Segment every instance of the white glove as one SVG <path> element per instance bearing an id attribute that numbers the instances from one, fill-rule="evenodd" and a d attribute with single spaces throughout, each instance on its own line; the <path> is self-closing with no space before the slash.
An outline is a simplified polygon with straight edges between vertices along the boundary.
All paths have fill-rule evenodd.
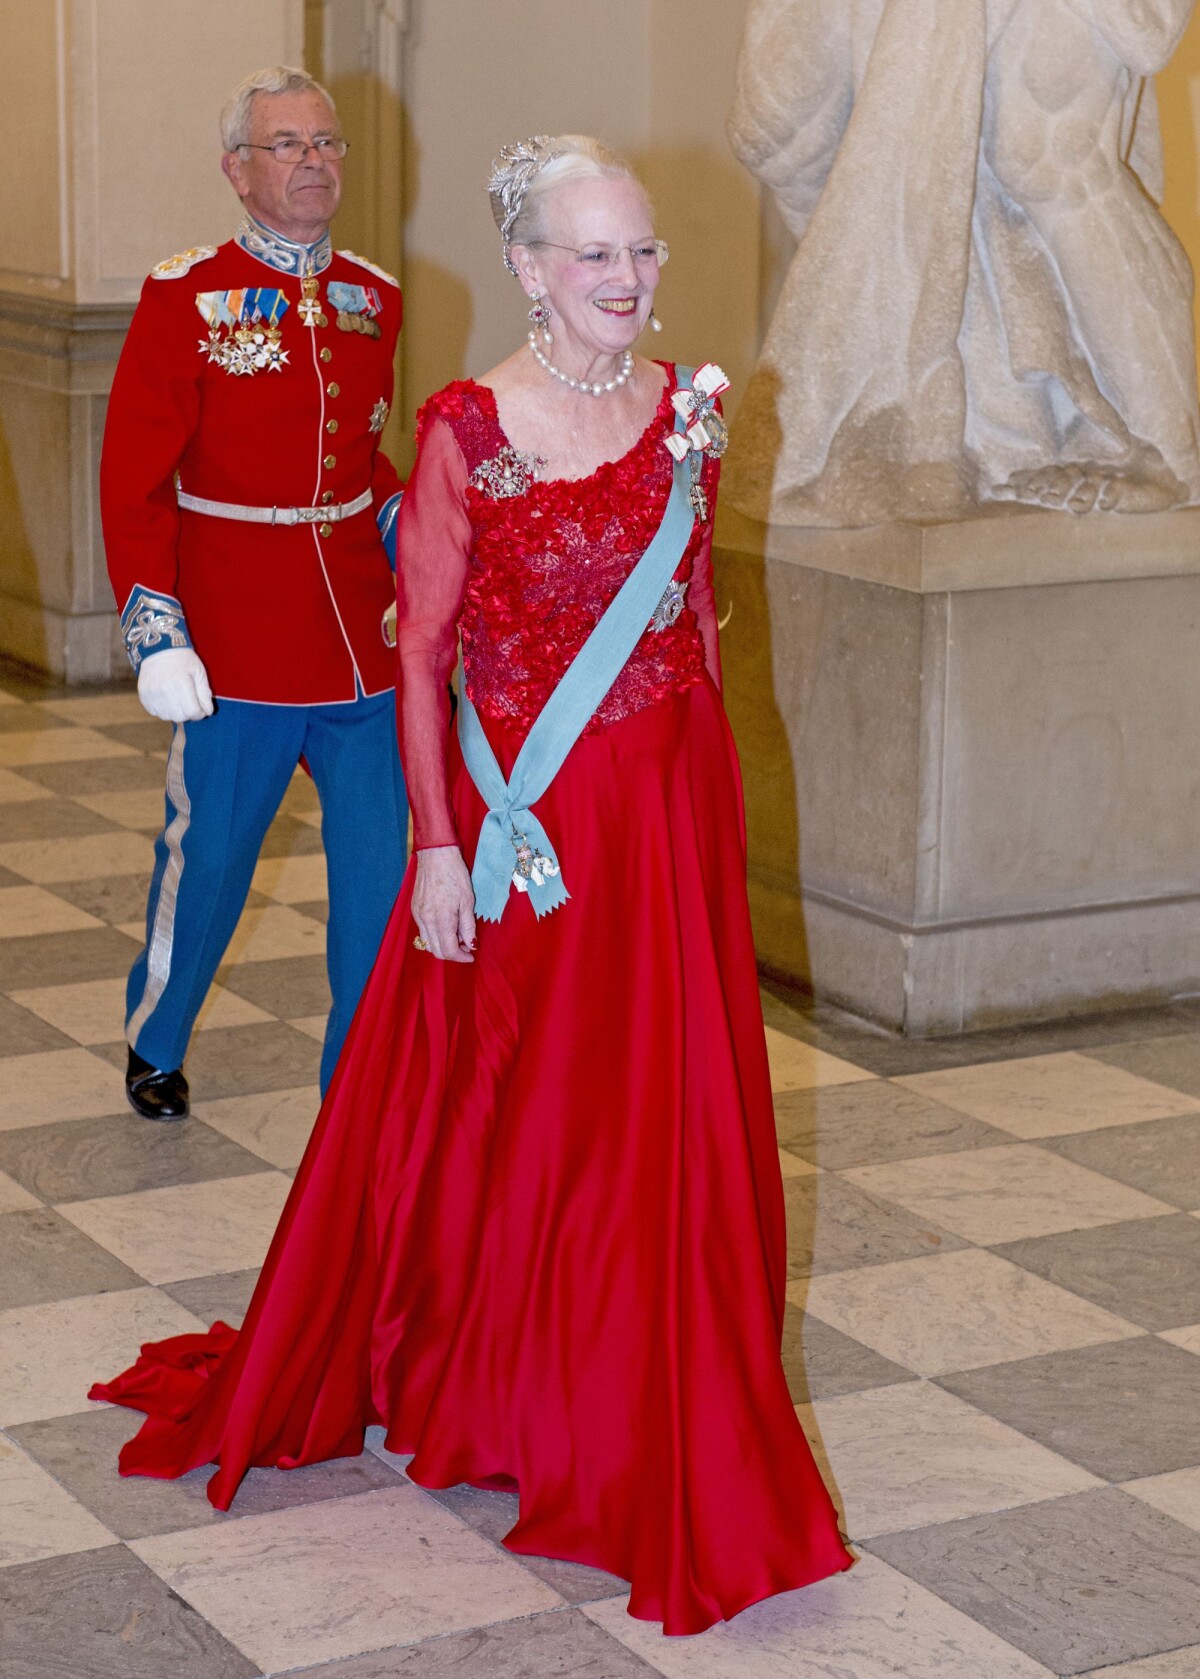
<path id="1" fill-rule="evenodd" d="M 196 653 L 190 648 L 168 648 L 143 658 L 138 675 L 138 692 L 141 703 L 150 715 L 174 723 L 196 721 L 213 713 L 213 696 L 204 665 Z"/>

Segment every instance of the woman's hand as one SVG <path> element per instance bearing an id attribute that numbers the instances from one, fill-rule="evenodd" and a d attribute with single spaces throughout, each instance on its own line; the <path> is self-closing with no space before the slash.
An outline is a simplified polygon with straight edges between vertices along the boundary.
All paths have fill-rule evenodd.
<path id="1" fill-rule="evenodd" d="M 465 963 L 473 962 L 476 939 L 473 892 L 470 877 L 458 846 L 443 846 L 418 851 L 417 874 L 412 903 L 412 912 L 422 938 L 427 942 L 430 954 L 440 959 Z"/>

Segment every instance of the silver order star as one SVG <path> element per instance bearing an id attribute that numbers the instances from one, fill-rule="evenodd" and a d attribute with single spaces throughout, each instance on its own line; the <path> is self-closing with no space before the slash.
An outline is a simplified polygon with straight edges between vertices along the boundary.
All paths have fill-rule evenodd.
<path id="1" fill-rule="evenodd" d="M 389 413 L 389 405 L 382 397 L 377 400 L 372 411 L 369 424 L 369 428 L 372 433 L 377 433 L 381 432 L 387 420 Z"/>

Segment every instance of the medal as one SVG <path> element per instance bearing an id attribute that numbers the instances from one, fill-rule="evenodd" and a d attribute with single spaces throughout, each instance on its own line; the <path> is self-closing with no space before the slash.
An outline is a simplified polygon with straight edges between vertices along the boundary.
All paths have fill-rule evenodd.
<path id="1" fill-rule="evenodd" d="M 299 307 L 300 315 L 303 323 L 306 327 L 313 328 L 326 325 L 327 321 L 322 313 L 319 298 L 319 282 L 317 278 L 309 276 L 301 281 L 302 297 Z"/>
<path id="2" fill-rule="evenodd" d="M 374 338 L 381 337 L 381 329 L 375 317 L 381 310 L 381 302 L 377 290 L 334 280 L 328 287 L 329 301 L 337 311 L 337 328 L 345 332 L 355 332 Z"/>
<path id="3" fill-rule="evenodd" d="M 289 306 L 282 290 L 253 289 L 196 294 L 197 308 L 209 327 L 208 337 L 198 343 L 199 351 L 230 375 L 245 376 L 264 370 L 278 371 L 288 363 L 288 352 L 282 348 L 282 335 L 278 322 Z M 227 335 L 222 338 L 221 327 L 227 328 Z"/>

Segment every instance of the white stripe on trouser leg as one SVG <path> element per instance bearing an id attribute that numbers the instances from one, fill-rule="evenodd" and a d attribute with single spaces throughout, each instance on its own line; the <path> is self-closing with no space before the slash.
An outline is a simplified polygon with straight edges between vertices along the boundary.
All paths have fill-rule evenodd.
<path id="1" fill-rule="evenodd" d="M 128 1043 L 136 1049 L 137 1037 L 159 1001 L 170 976 L 178 892 L 184 865 L 182 842 L 190 824 L 190 803 L 184 778 L 184 753 L 186 741 L 186 726 L 182 722 L 176 726 L 167 766 L 166 789 L 176 814 L 165 830 L 164 838 L 168 851 L 168 861 L 162 880 L 147 957 L 146 985 L 140 1002 L 128 1021 L 126 1035 Z"/>

